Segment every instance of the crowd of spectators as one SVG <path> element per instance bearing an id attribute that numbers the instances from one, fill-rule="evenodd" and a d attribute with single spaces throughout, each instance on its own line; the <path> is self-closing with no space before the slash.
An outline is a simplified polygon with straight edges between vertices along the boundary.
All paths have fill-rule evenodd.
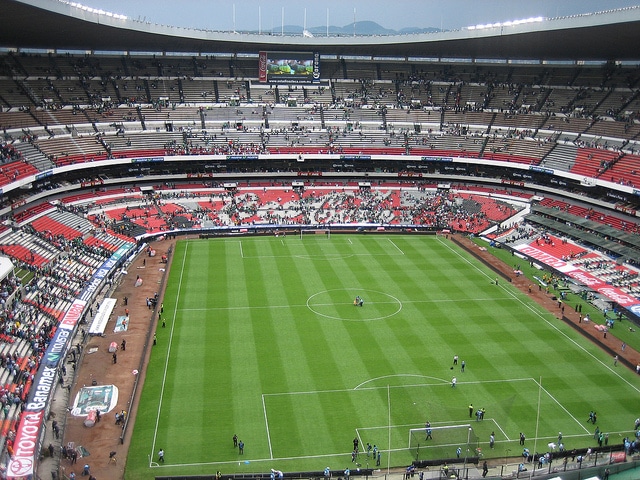
<path id="1" fill-rule="evenodd" d="M 0 163 L 7 163 L 15 161 L 22 160 L 23 158 L 20 152 L 16 150 L 14 146 L 9 143 L 2 141 L 0 144 Z"/>
<path id="2" fill-rule="evenodd" d="M 102 203 L 103 213 L 92 214 L 90 218 L 102 228 L 118 231 L 124 222 L 134 224 L 142 229 L 141 233 L 154 233 L 183 227 L 196 228 L 267 225 L 301 225 L 305 226 L 343 224 L 413 225 L 432 228 L 446 228 L 462 232 L 477 233 L 512 216 L 522 208 L 509 202 L 469 192 L 432 191 L 419 185 L 412 188 L 397 185 L 358 189 L 344 185 L 319 182 L 305 189 L 283 185 L 279 187 L 272 183 L 256 184 L 239 191 L 214 192 L 197 189 L 191 192 L 159 187 L 152 199 L 134 200 L 124 203 L 115 199 L 110 203 Z"/>

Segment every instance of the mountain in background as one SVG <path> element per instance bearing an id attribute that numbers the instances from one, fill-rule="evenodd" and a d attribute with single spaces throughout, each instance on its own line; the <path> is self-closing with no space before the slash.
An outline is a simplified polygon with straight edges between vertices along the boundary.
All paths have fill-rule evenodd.
<path id="1" fill-rule="evenodd" d="M 440 29 L 433 27 L 406 27 L 400 30 L 387 29 L 375 22 L 371 21 L 358 21 L 360 22 L 351 23 L 342 27 L 329 25 L 329 36 L 373 35 L 401 35 L 427 33 L 440 32 Z M 303 27 L 298 25 L 284 25 L 284 27 L 274 27 L 273 29 L 262 31 L 272 35 L 280 35 L 283 30 L 285 35 L 303 35 Z M 326 36 L 327 30 L 326 26 L 307 27 L 307 32 L 318 37 Z"/>

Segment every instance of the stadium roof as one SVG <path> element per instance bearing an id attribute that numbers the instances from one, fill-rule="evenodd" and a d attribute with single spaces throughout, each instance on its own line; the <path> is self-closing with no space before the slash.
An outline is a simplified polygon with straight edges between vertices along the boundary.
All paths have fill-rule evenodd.
<path id="1" fill-rule="evenodd" d="M 275 51 L 303 51 L 331 55 L 374 56 L 467 59 L 500 59 L 552 61 L 640 61 L 640 6 L 530 22 L 494 24 L 481 27 L 434 33 L 385 36 L 331 36 L 327 37 L 285 36 L 251 33 L 232 33 L 158 25 L 104 12 L 61 0 L 0 0 L 0 9 L 3 13 L 3 25 L 0 31 L 0 47 L 20 49 L 42 49 L 62 51 L 163 52 L 215 54 L 213 53 L 256 53 L 262 50 Z"/>

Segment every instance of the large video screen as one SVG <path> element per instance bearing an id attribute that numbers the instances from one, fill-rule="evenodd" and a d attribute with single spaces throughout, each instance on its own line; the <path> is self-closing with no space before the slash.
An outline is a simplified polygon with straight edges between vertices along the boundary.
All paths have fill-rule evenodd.
<path id="1" fill-rule="evenodd" d="M 278 83 L 320 83 L 320 78 L 319 53 L 307 52 L 260 52 L 259 57 L 259 76 L 261 82 Z"/>

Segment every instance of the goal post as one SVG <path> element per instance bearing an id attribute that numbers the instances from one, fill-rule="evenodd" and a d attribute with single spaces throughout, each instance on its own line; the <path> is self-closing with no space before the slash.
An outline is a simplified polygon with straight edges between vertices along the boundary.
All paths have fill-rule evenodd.
<path id="1" fill-rule="evenodd" d="M 300 239 L 302 240 L 304 236 L 314 235 L 318 238 L 322 238 L 323 235 L 325 239 L 326 238 L 330 240 L 331 232 L 329 228 L 323 228 L 317 227 L 319 228 L 300 228 Z"/>
<path id="2" fill-rule="evenodd" d="M 479 444 L 479 440 L 473 429 L 472 424 L 464 424 L 462 425 L 453 425 L 413 428 L 409 429 L 408 448 L 412 455 L 417 460 L 444 458 L 454 458 L 458 456 L 458 448 L 460 449 L 459 458 L 474 457 Z"/>

